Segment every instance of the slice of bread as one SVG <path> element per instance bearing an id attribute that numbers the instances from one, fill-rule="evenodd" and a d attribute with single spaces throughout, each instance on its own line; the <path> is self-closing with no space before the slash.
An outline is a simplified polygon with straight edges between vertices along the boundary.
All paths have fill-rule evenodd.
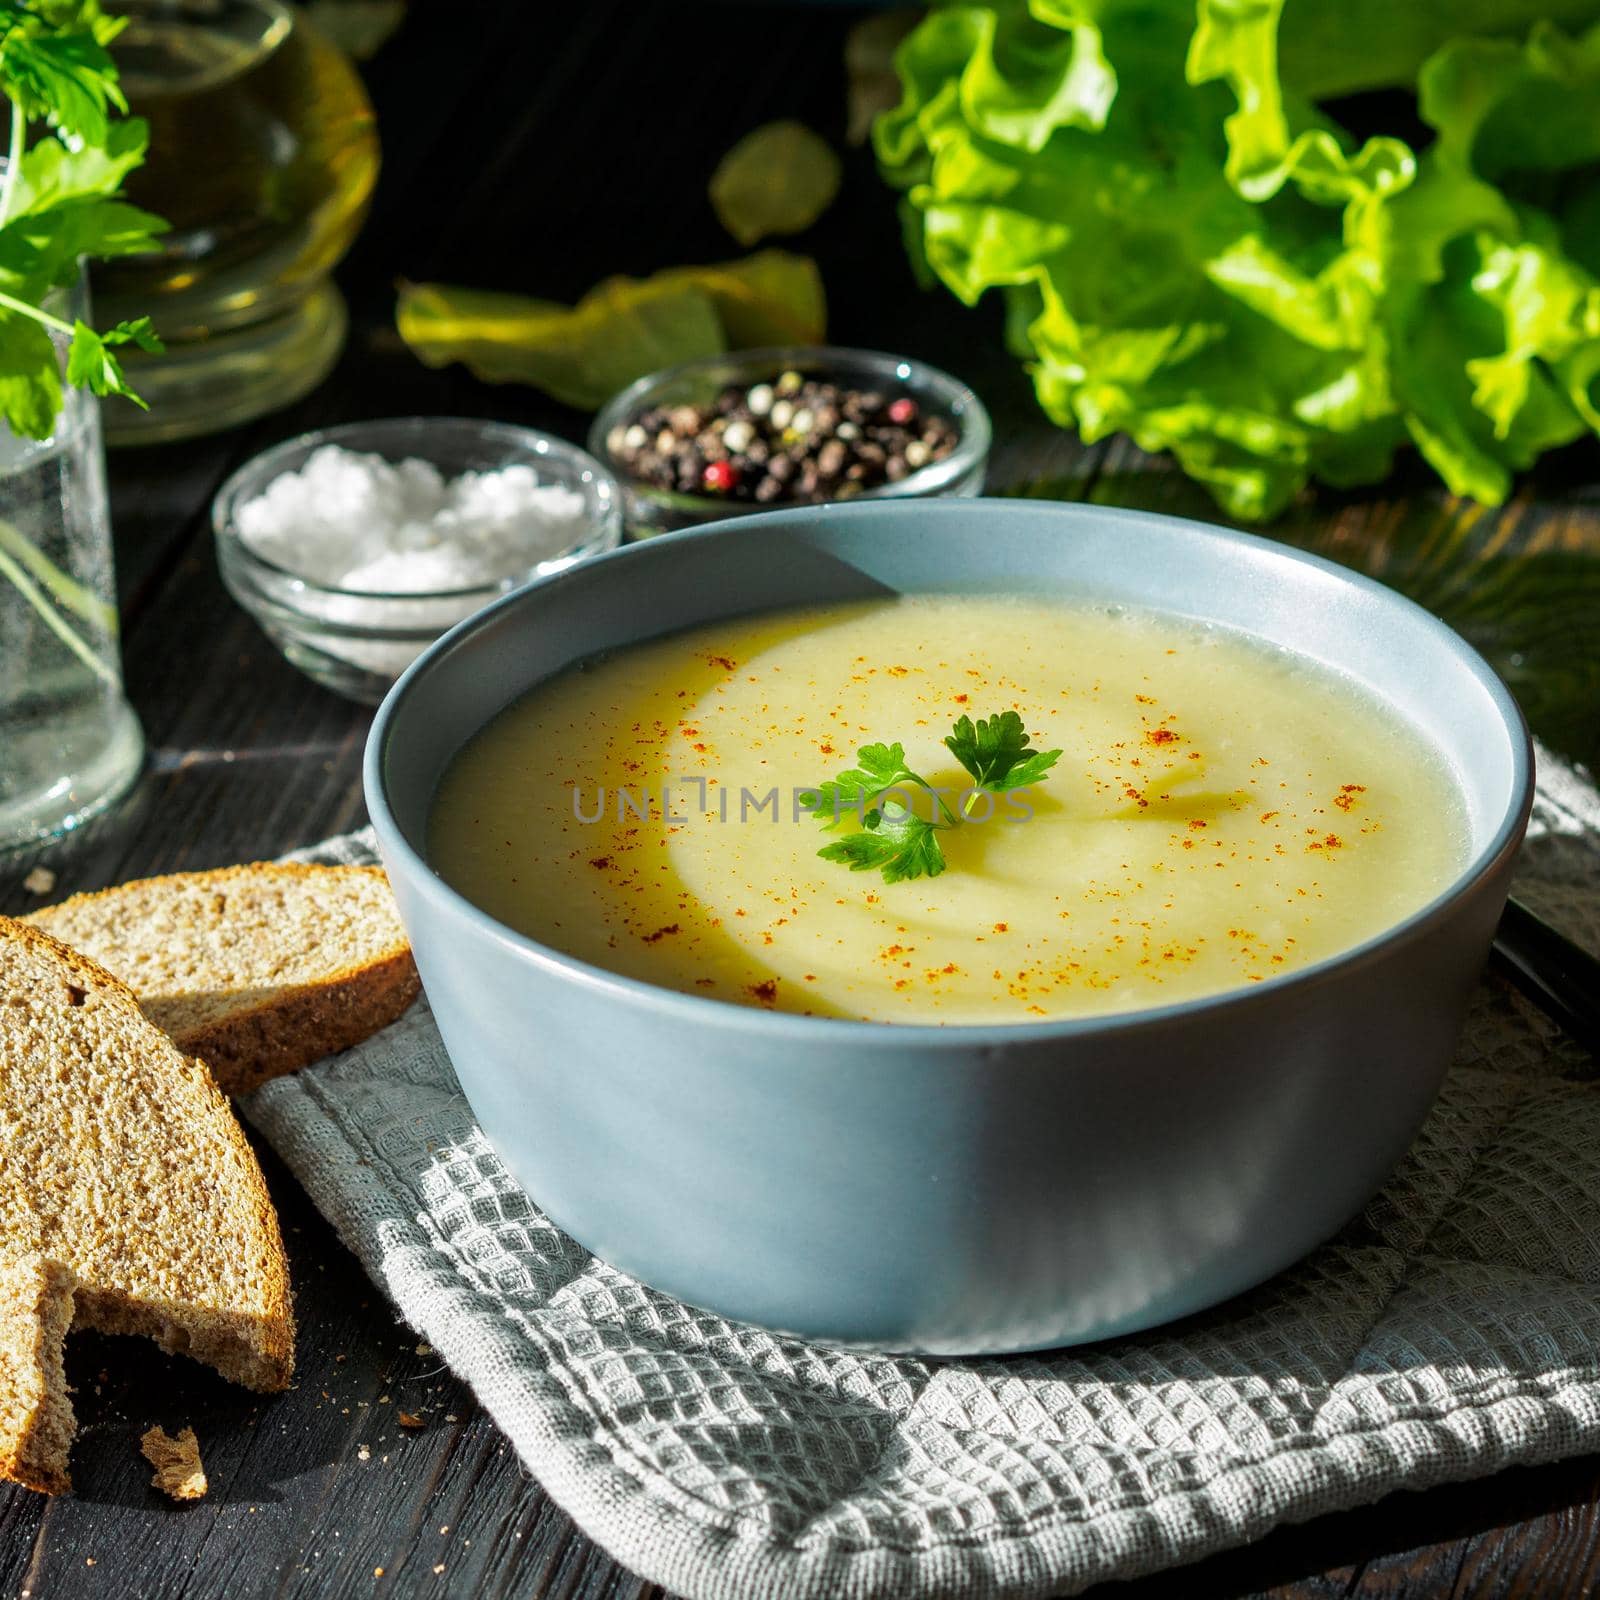
<path id="1" fill-rule="evenodd" d="M 0 916 L 0 1260 L 14 1264 L 33 1258 L 70 1271 L 74 1326 L 148 1335 L 169 1352 L 188 1354 L 245 1386 L 271 1392 L 288 1386 L 293 1364 L 293 1327 L 287 1268 L 277 1219 L 254 1154 L 204 1064 L 183 1055 L 142 1013 L 131 990 L 92 961 L 35 927 Z M 48 1486 L 62 1411 L 46 1405 L 37 1429 L 38 1451 L 6 1459 Z M 46 1351 L 61 1306 L 60 1280 L 49 1279 L 35 1301 L 36 1351 Z M 48 1361 L 29 1356 L 27 1296 L 13 1302 L 10 1346 L 49 1381 Z M 40 1380 L 23 1376 L 0 1391 L 0 1409 L 9 1420 Z"/>
<path id="2" fill-rule="evenodd" d="M 45 1493 L 63 1493 L 71 1489 L 67 1458 L 76 1425 L 63 1369 L 63 1342 L 73 1315 L 73 1274 L 61 1264 L 32 1255 L 0 1261 L 0 1476 Z"/>
<path id="3" fill-rule="evenodd" d="M 398 1017 L 419 993 L 419 979 L 386 879 L 380 868 L 260 863 L 238 867 L 149 878 L 68 900 L 24 918 L 91 957 L 134 989 L 147 1016 L 185 1052 L 205 1060 L 223 1091 L 236 1095 L 360 1041 Z"/>

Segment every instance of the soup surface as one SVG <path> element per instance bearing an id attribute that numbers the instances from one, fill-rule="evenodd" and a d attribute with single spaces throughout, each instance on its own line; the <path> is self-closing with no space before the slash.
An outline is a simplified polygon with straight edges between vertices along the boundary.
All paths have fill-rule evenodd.
<path id="1" fill-rule="evenodd" d="M 445 880 L 501 922 L 599 967 L 689 993 L 805 1014 L 904 1022 L 1016 1022 L 1147 1007 L 1265 981 L 1353 946 L 1421 907 L 1463 864 L 1465 831 L 1455 785 L 1431 747 L 1395 714 L 1328 670 L 1240 635 L 1162 616 L 1022 599 L 910 597 L 734 619 L 629 649 L 557 675 L 506 709 L 461 751 L 442 781 L 430 821 L 429 858 Z M 958 716 L 986 717 L 1016 709 L 1037 749 L 1063 752 L 1040 782 L 941 832 L 946 871 L 897 883 L 818 857 L 818 848 L 859 827 L 853 813 L 827 833 L 795 797 L 849 767 L 862 744 L 903 742 L 908 766 L 957 800 L 972 781 L 942 743 Z"/>

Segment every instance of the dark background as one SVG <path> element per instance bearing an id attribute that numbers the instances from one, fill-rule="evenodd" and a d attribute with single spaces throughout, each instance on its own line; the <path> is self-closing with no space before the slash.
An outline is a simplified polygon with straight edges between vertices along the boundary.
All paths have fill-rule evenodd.
<path id="1" fill-rule="evenodd" d="M 842 147 L 846 120 L 842 43 L 860 9 L 837 5 L 438 0 L 412 6 L 403 28 L 363 69 L 378 111 L 386 163 L 369 224 L 338 275 L 352 307 L 352 339 L 333 377 L 292 411 L 211 439 L 111 458 L 129 690 L 151 742 L 150 769 L 130 802 L 58 847 L 0 861 L 0 911 L 28 909 L 22 877 L 38 861 L 59 874 L 58 895 L 153 872 L 263 858 L 363 823 L 358 764 L 370 713 L 317 689 L 286 664 L 221 589 L 210 548 L 208 503 L 224 475 L 265 445 L 321 423 L 408 413 L 483 415 L 530 422 L 581 442 L 589 419 L 526 390 L 422 368 L 393 333 L 394 280 L 438 280 L 573 300 L 602 276 L 737 256 L 705 200 L 705 178 L 734 139 L 772 117 L 796 115 Z M 292 1393 L 266 1402 L 140 1342 L 78 1335 L 68 1349 L 80 1420 L 72 1498 L 0 1491 L 0 1595 L 39 1597 L 471 1595 L 634 1599 L 660 1592 L 608 1561 L 551 1503 L 471 1399 L 405 1329 L 269 1151 L 262 1154 L 288 1237 L 301 1329 L 299 1378 Z M 1600 461 L 1592 444 L 1555 455 L 1503 510 L 1486 514 L 1448 499 L 1415 460 L 1378 493 L 1306 496 L 1273 531 L 1389 578 L 1453 619 L 1501 662 L 1540 728 L 1571 753 L 1600 751 L 1600 680 L 1588 659 L 1600 624 Z M 1600 1461 L 1584 1460 L 1418 1495 L 1272 1535 L 1256 1547 L 1114 1592 L 1138 1600 L 1234 1596 L 1545 1596 L 1600 1588 Z M 1038 417 L 1022 368 L 1002 352 L 997 305 L 970 311 L 912 284 L 891 197 L 859 150 L 834 209 L 794 246 L 818 258 L 829 290 L 831 338 L 930 358 L 973 383 L 997 419 L 990 487 L 1212 516 L 1211 502 L 1179 476 L 1118 440 L 1087 449 Z M 197 1428 L 213 1490 L 203 1503 L 178 1509 L 153 1492 L 136 1440 L 151 1423 Z M 398 1410 L 426 1414 L 421 1431 L 399 1429 Z"/>

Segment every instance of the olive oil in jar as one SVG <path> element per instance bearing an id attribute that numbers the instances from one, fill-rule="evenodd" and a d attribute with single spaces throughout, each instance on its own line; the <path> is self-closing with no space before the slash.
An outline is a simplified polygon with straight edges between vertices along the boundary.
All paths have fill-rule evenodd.
<path id="1" fill-rule="evenodd" d="M 343 304 L 328 275 L 357 234 L 376 180 L 380 153 L 370 104 L 355 69 L 296 9 L 277 0 L 120 0 L 106 9 L 129 20 L 113 47 L 131 110 L 151 124 L 148 158 L 125 185 L 130 199 L 173 224 L 157 252 L 106 264 L 94 274 L 97 309 L 104 320 L 149 314 L 169 352 L 130 363 L 130 379 L 152 405 L 148 414 L 123 406 L 106 416 L 115 440 L 183 437 L 227 426 L 287 404 L 321 380 L 339 352 L 346 324 Z"/>

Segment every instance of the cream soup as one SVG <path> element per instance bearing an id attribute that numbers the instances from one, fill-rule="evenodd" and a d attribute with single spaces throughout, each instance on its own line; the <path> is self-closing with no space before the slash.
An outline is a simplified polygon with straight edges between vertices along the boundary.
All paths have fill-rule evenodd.
<path id="1" fill-rule="evenodd" d="M 811 1015 L 921 1023 L 1021 1021 L 1120 1012 L 1263 982 L 1356 945 L 1428 903 L 1460 868 L 1465 834 L 1457 791 L 1442 762 L 1406 722 L 1337 674 L 1243 636 L 1168 617 L 1017 598 L 908 597 L 734 619 L 631 648 L 559 674 L 504 710 L 460 752 L 443 779 L 431 815 L 428 855 L 443 879 L 501 922 L 598 967 L 688 993 Z M 1010 708 L 1019 712 L 1036 748 L 1064 752 L 1045 780 L 940 836 L 947 870 L 895 884 L 817 856 L 831 838 L 794 798 L 855 762 L 858 745 L 902 741 L 910 768 L 958 793 L 971 782 L 941 741 L 961 714 L 985 718 Z"/>

